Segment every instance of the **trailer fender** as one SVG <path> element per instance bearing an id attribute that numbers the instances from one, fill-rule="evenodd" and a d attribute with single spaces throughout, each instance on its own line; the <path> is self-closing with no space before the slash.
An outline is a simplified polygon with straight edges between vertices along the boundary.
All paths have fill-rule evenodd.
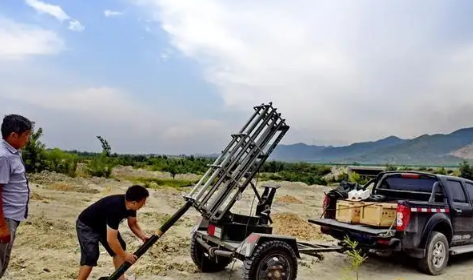
<path id="1" fill-rule="evenodd" d="M 299 260 L 301 258 L 298 249 L 296 238 L 287 236 L 281 236 L 268 234 L 256 233 L 252 233 L 237 247 L 235 252 L 240 255 L 244 257 L 250 257 L 258 246 L 263 243 L 267 241 L 278 240 L 287 243 L 294 251 L 296 255 Z"/>
<path id="2" fill-rule="evenodd" d="M 202 230 L 206 230 L 207 229 L 209 225 L 209 221 L 200 216 L 198 216 L 195 221 L 194 226 L 191 230 L 190 232 L 190 236 L 192 236 L 194 235 L 196 231 Z"/>
<path id="3" fill-rule="evenodd" d="M 429 220 L 426 224 L 422 232 L 422 237 L 419 246 L 421 248 L 425 248 L 426 243 L 434 229 L 439 232 L 443 233 L 446 236 L 449 243 L 452 241 L 453 235 L 452 225 L 447 215 L 443 213 L 435 213 Z"/>

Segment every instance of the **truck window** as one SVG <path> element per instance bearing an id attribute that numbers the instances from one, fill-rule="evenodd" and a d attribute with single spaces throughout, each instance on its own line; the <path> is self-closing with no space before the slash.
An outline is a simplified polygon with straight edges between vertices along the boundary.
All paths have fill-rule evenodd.
<path id="1" fill-rule="evenodd" d="M 379 189 L 395 190 L 406 191 L 411 191 L 431 193 L 434 183 L 438 181 L 434 178 L 410 178 L 396 177 L 388 177 L 380 184 Z"/>
<path id="2" fill-rule="evenodd" d="M 467 192 L 468 192 L 471 204 L 472 202 L 473 204 L 473 184 L 468 182 L 465 183 L 465 184 Z"/>
<path id="3" fill-rule="evenodd" d="M 459 181 L 449 180 L 447 180 L 447 184 L 451 194 L 453 202 L 460 203 L 468 203 L 467 199 L 461 184 Z"/>

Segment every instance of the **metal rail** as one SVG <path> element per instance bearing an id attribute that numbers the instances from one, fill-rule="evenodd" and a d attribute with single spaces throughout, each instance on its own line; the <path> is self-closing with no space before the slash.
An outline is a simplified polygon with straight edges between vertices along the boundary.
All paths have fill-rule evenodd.
<path id="1" fill-rule="evenodd" d="M 254 107 L 255 112 L 243 127 L 238 134 L 233 134 L 231 143 L 223 150 L 221 154 L 210 167 L 204 175 L 189 193 L 185 197 L 188 201 L 192 201 L 194 207 L 206 218 L 214 222 L 218 221 L 224 217 L 235 203 L 239 196 L 246 188 L 258 171 L 289 129 L 284 120 L 274 107 L 271 103 Z M 275 139 L 270 145 L 269 143 L 274 137 Z"/>

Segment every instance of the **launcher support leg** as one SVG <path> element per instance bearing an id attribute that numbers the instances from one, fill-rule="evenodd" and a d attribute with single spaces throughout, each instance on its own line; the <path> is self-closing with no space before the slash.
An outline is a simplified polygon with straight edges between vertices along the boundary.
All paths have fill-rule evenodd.
<path id="1" fill-rule="evenodd" d="M 174 225 L 189 209 L 192 205 L 192 201 L 188 201 L 172 216 L 158 229 L 156 233 L 151 236 L 146 242 L 135 251 L 134 255 L 136 255 L 138 259 L 154 245 L 168 229 Z M 126 272 L 131 266 L 131 264 L 125 261 L 112 275 L 99 278 L 99 280 L 116 280 Z"/>

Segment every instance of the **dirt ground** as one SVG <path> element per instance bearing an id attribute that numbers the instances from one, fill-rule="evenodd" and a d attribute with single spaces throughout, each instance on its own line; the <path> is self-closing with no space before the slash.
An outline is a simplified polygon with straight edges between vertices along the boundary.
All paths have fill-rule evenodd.
<path id="1" fill-rule="evenodd" d="M 75 230 L 75 219 L 82 209 L 103 196 L 115 193 L 123 193 L 132 182 L 122 180 L 94 178 L 90 179 L 78 178 L 70 178 L 57 174 L 38 174 L 31 178 L 32 193 L 29 219 L 19 227 L 10 266 L 4 279 L 10 280 L 43 279 L 76 279 L 80 255 Z M 205 274 L 198 272 L 191 260 L 189 252 L 189 234 L 198 213 L 192 208 L 178 223 L 165 234 L 161 240 L 131 267 L 127 274 L 135 274 L 138 280 L 162 279 L 175 280 L 207 279 L 212 280 L 241 279 L 241 263 L 237 261 L 229 266 L 226 271 L 214 274 Z M 281 183 L 273 205 L 273 214 L 275 233 L 297 236 L 301 240 L 331 242 L 328 238 L 322 236 L 317 227 L 306 222 L 308 218 L 320 217 L 323 194 L 329 188 L 320 186 L 310 186 L 300 183 Z M 182 194 L 186 193 L 172 188 L 150 189 L 151 196 L 147 204 L 138 214 L 138 219 L 145 232 L 151 234 L 172 214 L 183 204 Z M 369 258 L 362 267 L 359 279 L 374 280 L 414 280 L 427 279 L 426 275 L 419 273 L 410 261 Z M 348 266 L 346 256 L 334 253 L 327 253 L 322 261 L 304 256 L 299 262 L 299 275 L 297 279 L 344 279 L 344 268 Z M 440 280 L 447 279 L 451 280 L 468 279 L 473 272 L 473 256 L 463 256 L 452 260 L 446 274 L 434 278 Z M 102 248 L 98 267 L 93 271 L 90 279 L 97 279 L 101 276 L 107 276 L 114 271 L 111 260 Z M 252 192 L 248 189 L 232 211 L 239 213 L 248 213 L 251 205 L 255 206 Z M 135 250 L 142 243 L 132 235 L 124 223 L 120 228 L 130 250 Z M 158 172 L 150 175 L 159 176 Z"/>

